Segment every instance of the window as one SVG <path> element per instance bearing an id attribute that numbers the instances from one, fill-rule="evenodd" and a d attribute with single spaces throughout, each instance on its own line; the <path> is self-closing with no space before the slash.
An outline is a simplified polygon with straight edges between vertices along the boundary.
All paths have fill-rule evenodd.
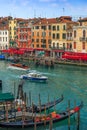
<path id="1" fill-rule="evenodd" d="M 86 31 L 84 30 L 83 30 L 83 37 L 84 39 L 86 35 Z"/>
<path id="2" fill-rule="evenodd" d="M 41 39 L 42 44 L 43 43 L 46 43 L 46 39 Z"/>
<path id="3" fill-rule="evenodd" d="M 3 43 L 4 41 L 4 36 L 3 38 Z"/>
<path id="4" fill-rule="evenodd" d="M 59 48 L 59 43 L 57 43 L 57 48 Z"/>
<path id="5" fill-rule="evenodd" d="M 49 24 L 48 29 L 51 30 L 51 25 L 50 26 Z"/>
<path id="6" fill-rule="evenodd" d="M 32 39 L 32 42 L 34 42 L 34 39 Z"/>
<path id="7" fill-rule="evenodd" d="M 76 30 L 74 30 L 74 38 L 76 38 Z"/>
<path id="8" fill-rule="evenodd" d="M 65 50 L 65 43 L 63 43 L 63 47 Z"/>
<path id="9" fill-rule="evenodd" d="M 6 43 L 7 41 L 7 36 L 6 38 Z"/>
<path id="10" fill-rule="evenodd" d="M 67 37 L 69 37 L 69 33 L 67 33 Z"/>
<path id="11" fill-rule="evenodd" d="M 36 42 L 39 43 L 39 39 L 36 39 Z"/>
<path id="12" fill-rule="evenodd" d="M 66 27 L 67 26 L 63 25 L 63 30 L 66 30 Z"/>
<path id="13" fill-rule="evenodd" d="M 39 32 L 37 32 L 37 36 L 39 37 Z"/>
<path id="14" fill-rule="evenodd" d="M 32 32 L 32 36 L 34 36 L 34 32 Z"/>
<path id="15" fill-rule="evenodd" d="M 56 29 L 56 26 L 53 26 L 53 31 L 57 30 Z"/>
<path id="16" fill-rule="evenodd" d="M 51 36 L 51 32 L 49 32 L 49 36 Z"/>
<path id="17" fill-rule="evenodd" d="M 14 35 L 16 35 L 16 31 L 14 31 Z"/>
<path id="18" fill-rule="evenodd" d="M 55 47 L 55 43 L 53 41 L 53 47 Z"/>
<path id="19" fill-rule="evenodd" d="M 74 42 L 74 49 L 76 49 L 76 42 Z"/>
<path id="20" fill-rule="evenodd" d="M 36 26 L 35 29 L 39 29 L 39 26 Z"/>
<path id="21" fill-rule="evenodd" d="M 0 37 L 0 41 L 2 41 L 2 37 Z"/>
<path id="22" fill-rule="evenodd" d="M 67 49 L 69 49 L 69 43 L 67 43 Z"/>
<path id="23" fill-rule="evenodd" d="M 82 48 L 85 49 L 85 42 L 82 43 Z"/>
<path id="24" fill-rule="evenodd" d="M 59 29 L 59 24 L 57 27 L 57 32 Z"/>
<path id="25" fill-rule="evenodd" d="M 39 47 L 39 44 L 35 45 L 38 47 Z"/>
<path id="26" fill-rule="evenodd" d="M 72 33 L 70 33 L 70 37 L 72 37 Z"/>
<path id="27" fill-rule="evenodd" d="M 14 25 L 14 30 L 16 30 L 16 27 Z"/>
<path id="28" fill-rule="evenodd" d="M 62 39 L 66 39 L 66 34 L 64 32 L 62 35 Z"/>
<path id="29" fill-rule="evenodd" d="M 11 26 L 10 29 L 11 31 Z"/>
<path id="30" fill-rule="evenodd" d="M 51 44 L 51 39 L 48 39 L 48 43 Z"/>
<path id="31" fill-rule="evenodd" d="M 41 26 L 41 29 L 46 30 L 46 26 Z"/>
<path id="32" fill-rule="evenodd" d="M 70 49 L 72 49 L 72 43 L 70 43 Z"/>
<path id="33" fill-rule="evenodd" d="M 60 37 L 59 33 L 57 33 L 56 36 L 57 39 L 61 38 Z"/>
<path id="34" fill-rule="evenodd" d="M 55 34 L 53 32 L 53 39 L 55 39 Z"/>
<path id="35" fill-rule="evenodd" d="M 42 32 L 42 37 L 45 37 L 46 36 L 46 32 Z"/>
<path id="36" fill-rule="evenodd" d="M 7 35 L 7 32 L 5 32 L 5 35 Z"/>

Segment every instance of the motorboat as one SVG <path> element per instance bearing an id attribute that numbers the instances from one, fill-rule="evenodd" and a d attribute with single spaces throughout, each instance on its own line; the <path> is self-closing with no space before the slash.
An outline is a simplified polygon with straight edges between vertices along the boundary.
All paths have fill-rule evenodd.
<path id="1" fill-rule="evenodd" d="M 19 63 L 12 63 L 10 64 L 9 64 L 8 68 L 12 69 L 23 70 L 29 70 L 30 69 L 27 65 Z"/>
<path id="2" fill-rule="evenodd" d="M 45 76 L 40 73 L 34 72 L 33 72 L 23 75 L 20 76 L 21 79 L 26 79 L 32 81 L 47 81 L 48 77 Z"/>

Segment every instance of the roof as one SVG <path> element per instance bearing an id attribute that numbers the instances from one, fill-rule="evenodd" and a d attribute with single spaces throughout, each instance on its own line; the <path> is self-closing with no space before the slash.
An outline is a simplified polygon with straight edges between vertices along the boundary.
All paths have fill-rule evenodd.
<path id="1" fill-rule="evenodd" d="M 12 93 L 1 93 L 0 96 L 0 102 L 11 101 L 15 100 L 14 99 L 14 97 Z"/>

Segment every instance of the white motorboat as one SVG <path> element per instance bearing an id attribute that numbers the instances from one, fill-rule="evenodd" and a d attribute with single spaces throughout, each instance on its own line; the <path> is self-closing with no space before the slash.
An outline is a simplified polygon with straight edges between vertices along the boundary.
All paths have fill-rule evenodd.
<path id="1" fill-rule="evenodd" d="M 32 72 L 24 75 L 22 75 L 19 77 L 22 79 L 26 79 L 32 81 L 45 81 L 49 78 L 39 73 L 33 72 Z"/>

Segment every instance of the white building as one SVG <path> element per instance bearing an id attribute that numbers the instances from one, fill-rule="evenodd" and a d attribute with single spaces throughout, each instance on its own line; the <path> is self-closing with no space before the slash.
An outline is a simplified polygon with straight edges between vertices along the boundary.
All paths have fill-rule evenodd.
<path id="1" fill-rule="evenodd" d="M 8 29 L 0 28 L 0 50 L 6 49 L 9 48 L 9 33 Z"/>

